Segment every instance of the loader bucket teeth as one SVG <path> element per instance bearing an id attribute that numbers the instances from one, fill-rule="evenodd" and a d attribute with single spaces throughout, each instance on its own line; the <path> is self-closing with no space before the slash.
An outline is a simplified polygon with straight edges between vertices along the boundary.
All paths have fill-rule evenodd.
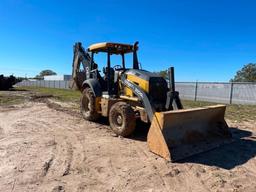
<path id="1" fill-rule="evenodd" d="M 154 153 L 166 159 L 166 160 L 175 161 L 180 160 L 193 155 L 215 148 L 224 143 L 231 142 L 231 134 L 229 130 L 228 126 L 224 119 L 226 105 L 215 105 L 207 107 L 190 109 L 185 109 L 163 112 L 156 112 L 154 115 L 149 132 L 148 131 L 147 142 L 150 150 Z"/>

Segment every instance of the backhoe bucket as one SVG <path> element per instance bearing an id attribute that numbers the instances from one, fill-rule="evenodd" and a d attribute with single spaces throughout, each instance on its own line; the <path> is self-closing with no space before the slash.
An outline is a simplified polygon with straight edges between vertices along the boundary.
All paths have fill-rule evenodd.
<path id="1" fill-rule="evenodd" d="M 224 119 L 226 105 L 215 105 L 206 107 L 190 109 L 185 109 L 163 112 L 156 112 L 154 115 L 149 132 L 148 131 L 147 142 L 150 150 L 154 153 L 166 159 L 166 160 L 175 161 L 206 151 L 210 150 L 219 146 L 225 143 L 231 142 L 231 134 L 229 130 L 228 126 Z"/>

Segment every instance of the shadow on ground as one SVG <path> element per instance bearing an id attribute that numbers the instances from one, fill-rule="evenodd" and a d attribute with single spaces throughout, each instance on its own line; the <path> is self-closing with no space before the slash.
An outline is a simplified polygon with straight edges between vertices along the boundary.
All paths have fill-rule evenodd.
<path id="1" fill-rule="evenodd" d="M 235 128 L 230 128 L 232 135 L 234 139 L 234 142 L 221 146 L 210 151 L 198 154 L 191 157 L 178 162 L 179 163 L 194 163 L 206 165 L 211 166 L 216 166 L 224 169 L 228 169 L 228 170 L 245 163 L 252 158 L 256 156 L 256 139 L 254 140 L 251 138 L 247 138 L 251 136 L 252 136 L 252 132 Z"/>
<path id="2" fill-rule="evenodd" d="M 136 124 L 136 128 L 134 132 L 130 138 L 136 140 L 143 141 L 147 141 L 147 134 L 149 130 L 150 126 L 150 124 L 149 123 L 145 123 L 141 121 L 137 120 Z"/>
<path id="3" fill-rule="evenodd" d="M 179 161 L 176 163 L 193 163 L 219 167 L 224 169 L 228 169 L 228 170 L 245 163 L 252 158 L 256 156 L 256 138 L 252 136 L 252 132 L 235 128 L 230 128 L 234 141 L 230 143 L 221 146 L 212 150 L 195 155 Z M 141 141 L 146 142 L 147 140 L 147 135 L 150 125 L 137 120 L 137 125 L 135 130 L 133 134 L 129 138 L 129 139 Z M 106 118 L 101 118 L 99 123 L 103 125 L 109 126 L 108 119 Z"/>
<path id="4" fill-rule="evenodd" d="M 147 141 L 147 134 L 149 130 L 150 124 L 145 123 L 139 120 L 137 120 L 136 123 L 136 128 L 132 134 L 132 135 L 127 138 L 129 139 L 143 141 Z M 108 118 L 104 117 L 100 117 L 100 119 L 96 122 L 99 124 L 105 126 L 109 126 L 109 123 Z M 111 129 L 110 126 L 109 128 Z"/>

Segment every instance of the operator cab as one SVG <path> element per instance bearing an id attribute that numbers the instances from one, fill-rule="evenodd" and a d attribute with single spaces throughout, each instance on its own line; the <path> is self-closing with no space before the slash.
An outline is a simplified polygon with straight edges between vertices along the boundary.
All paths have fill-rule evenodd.
<path id="1" fill-rule="evenodd" d="M 103 43 L 97 43 L 90 46 L 89 45 L 88 51 L 91 52 L 92 64 L 92 68 L 97 70 L 97 64 L 94 63 L 94 57 L 96 53 L 102 52 L 107 54 L 107 62 L 106 67 L 103 68 L 104 77 L 102 78 L 99 73 L 98 75 L 97 75 L 100 80 L 100 83 L 102 86 L 107 88 L 108 95 L 112 95 L 117 93 L 118 85 L 118 80 L 119 74 L 126 70 L 125 55 L 126 54 L 132 53 L 133 55 L 133 69 L 139 69 L 139 65 L 137 55 L 138 46 L 138 42 L 135 42 L 134 45 L 118 43 L 113 43 L 105 42 Z M 112 66 L 111 63 L 111 55 L 121 55 L 122 60 L 122 64 L 120 65 L 116 65 Z"/>

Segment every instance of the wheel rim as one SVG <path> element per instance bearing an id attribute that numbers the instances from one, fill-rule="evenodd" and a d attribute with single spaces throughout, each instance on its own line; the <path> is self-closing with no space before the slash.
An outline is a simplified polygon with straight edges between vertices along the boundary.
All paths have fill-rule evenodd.
<path id="1" fill-rule="evenodd" d="M 117 112 L 114 117 L 114 122 L 116 125 L 116 127 L 121 127 L 123 124 L 123 118 L 122 114 Z"/>
<path id="2" fill-rule="evenodd" d="M 120 127 L 122 125 L 123 121 L 123 119 L 121 115 L 119 114 L 118 113 L 116 120 L 117 123 Z"/>

